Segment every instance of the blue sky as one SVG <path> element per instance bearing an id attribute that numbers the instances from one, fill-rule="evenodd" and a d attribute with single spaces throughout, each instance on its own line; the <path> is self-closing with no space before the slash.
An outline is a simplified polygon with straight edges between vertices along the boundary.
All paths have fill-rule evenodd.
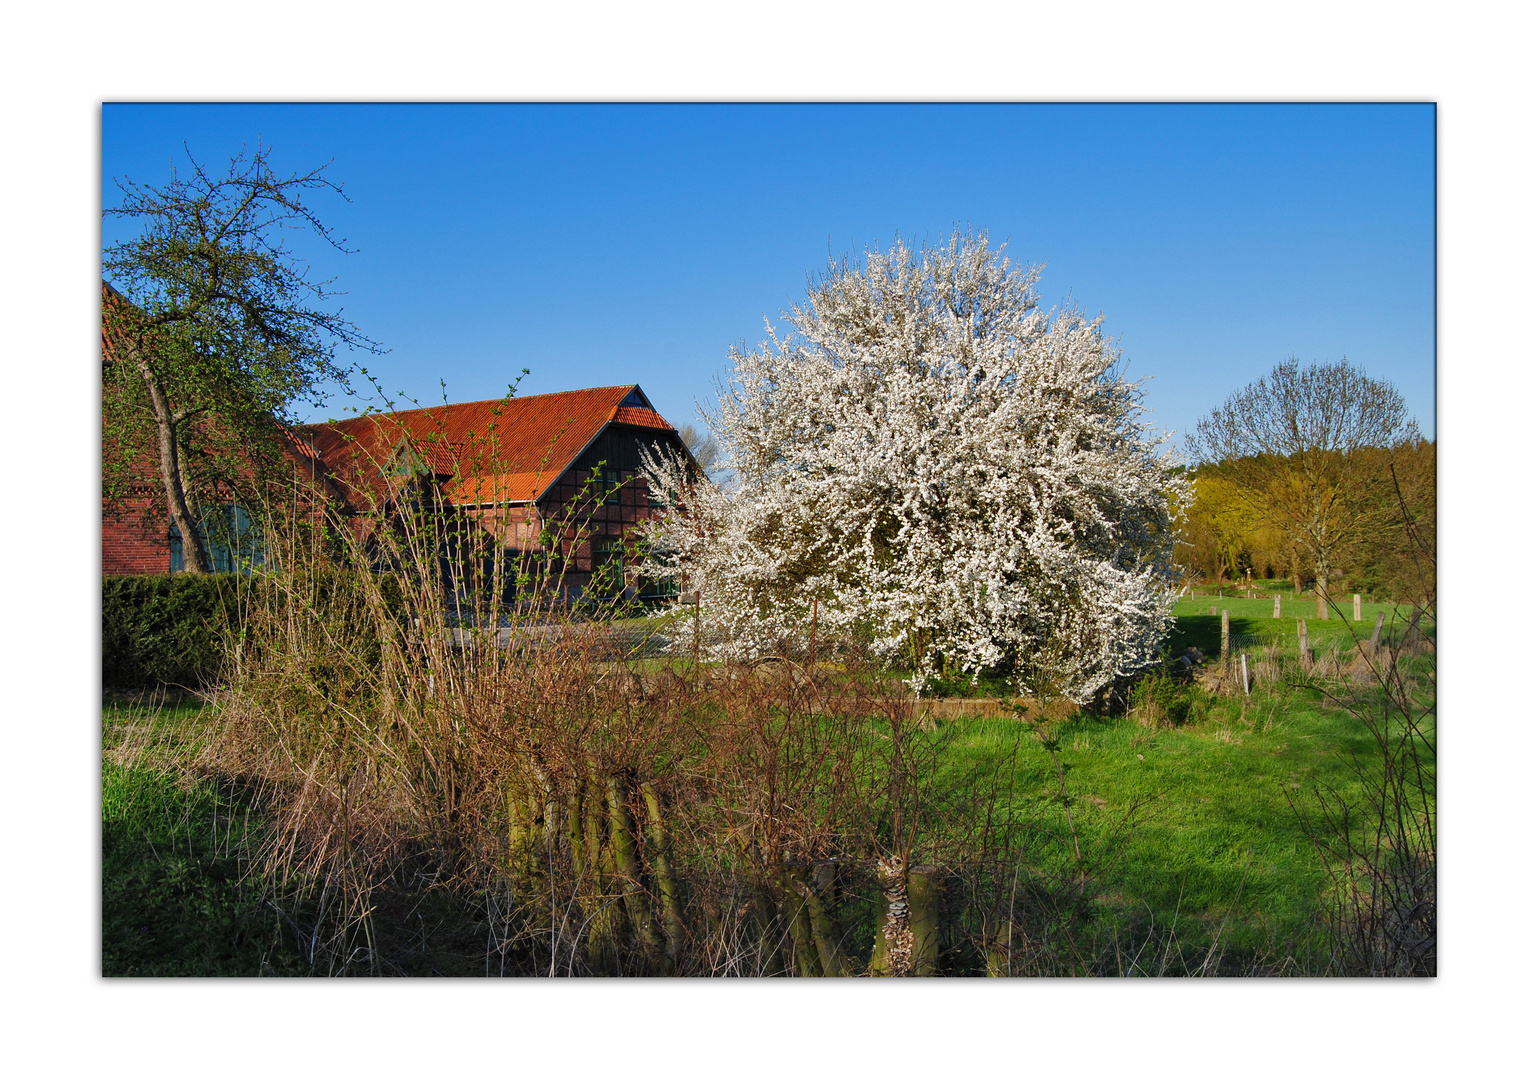
<path id="1" fill-rule="evenodd" d="M 806 277 L 836 255 L 902 237 L 940 239 L 957 223 L 985 229 L 1017 260 L 1046 264 L 1039 288 L 1046 306 L 1072 301 L 1105 317 L 1134 378 L 1147 378 L 1149 422 L 1181 434 L 1228 394 L 1292 354 L 1306 362 L 1348 359 L 1397 384 L 1425 433 L 1434 434 L 1434 108 L 1430 105 L 786 105 L 105 105 L 102 112 L 102 200 L 116 202 L 115 176 L 159 184 L 186 153 L 215 166 L 261 136 L 283 172 L 328 161 L 353 202 L 318 197 L 315 208 L 358 252 L 344 256 L 306 246 L 319 274 L 337 277 L 347 316 L 392 352 L 362 361 L 394 392 L 437 401 L 442 378 L 452 401 L 498 396 L 525 366 L 524 394 L 637 381 L 675 424 L 693 420 L 697 401 L 707 405 L 732 343 L 761 341 L 764 322 L 804 292 Z M 123 225 L 107 222 L 105 241 L 122 235 Z M 340 399 L 310 418 L 344 412 Z"/>

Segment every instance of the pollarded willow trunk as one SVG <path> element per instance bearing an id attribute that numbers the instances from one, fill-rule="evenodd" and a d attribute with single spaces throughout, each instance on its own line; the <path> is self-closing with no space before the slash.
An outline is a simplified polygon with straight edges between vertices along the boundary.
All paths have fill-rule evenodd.
<path id="1" fill-rule="evenodd" d="M 838 977 L 846 973 L 839 945 L 840 935 L 834 911 L 833 892 L 833 864 L 820 864 L 814 867 L 788 866 L 781 872 L 782 892 L 789 914 L 798 976 Z"/>
<path id="2" fill-rule="evenodd" d="M 605 824 L 604 790 L 596 775 L 590 775 L 584 788 L 581 807 L 583 864 L 579 872 L 576 888 L 587 918 L 586 959 L 591 970 L 621 974 L 620 944 L 624 935 L 624 913 L 614 886 L 611 848 L 605 844 Z"/>
<path id="3" fill-rule="evenodd" d="M 538 795 L 531 795 L 532 804 L 538 801 L 539 821 L 543 855 L 547 866 L 553 865 L 557 850 L 560 831 L 560 813 L 557 787 L 553 777 L 538 762 L 533 767 L 539 786 Z"/>
<path id="4" fill-rule="evenodd" d="M 872 976 L 904 977 L 912 972 L 913 938 L 910 926 L 908 898 L 902 859 L 896 855 L 877 862 L 877 879 L 887 906 L 876 932 L 870 969 Z"/>
<path id="5" fill-rule="evenodd" d="M 581 787 L 580 782 L 574 781 L 572 788 L 567 797 L 567 823 L 568 845 L 572 863 L 572 868 L 578 891 L 581 892 L 586 867 L 585 854 L 584 821 Z"/>
<path id="6" fill-rule="evenodd" d="M 792 974 L 801 977 L 816 977 L 822 974 L 822 966 L 813 937 L 812 921 L 807 898 L 808 891 L 804 881 L 797 878 L 806 874 L 804 869 L 785 866 L 777 876 L 777 884 L 787 919 L 793 963 Z"/>
<path id="7" fill-rule="evenodd" d="M 531 829 L 525 813 L 527 802 L 517 783 L 510 780 L 505 792 L 508 821 L 508 871 L 515 884 L 527 879 L 534 863 L 531 850 Z"/>
<path id="8" fill-rule="evenodd" d="M 684 944 L 685 929 L 682 911 L 682 897 L 673 870 L 671 845 L 664 824 L 660 797 L 654 785 L 644 781 L 639 787 L 647 808 L 649 855 L 663 911 L 665 946 L 662 974 L 671 975 L 677 972 Z"/>
<path id="9" fill-rule="evenodd" d="M 910 926 L 913 942 L 913 974 L 918 977 L 930 977 L 939 974 L 939 946 L 941 930 L 941 903 L 944 886 L 943 874 L 939 867 L 925 866 L 910 869 L 908 875 L 908 895 Z"/>
<path id="10" fill-rule="evenodd" d="M 657 971 L 660 959 L 660 945 L 649 900 L 641 885 L 641 868 L 637 850 L 634 826 L 628 802 L 625 782 L 619 774 L 610 774 L 606 785 L 609 810 L 610 840 L 617 883 L 627 916 L 643 955 L 648 970 Z"/>
<path id="11" fill-rule="evenodd" d="M 941 902 L 944 886 L 943 870 L 933 866 L 905 867 L 897 855 L 877 862 L 877 875 L 887 906 L 885 918 L 877 930 L 869 972 L 873 975 L 897 977 L 914 976 L 933 976 L 939 973 L 939 947 L 941 928 Z"/>
<path id="12" fill-rule="evenodd" d="M 543 885 L 557 850 L 559 833 L 559 805 L 553 780 L 538 763 L 532 763 L 526 775 L 520 770 L 510 774 L 505 792 L 508 821 L 509 871 L 517 886 Z"/>
<path id="13" fill-rule="evenodd" d="M 794 961 L 788 963 L 787 954 L 790 949 L 790 943 L 785 941 L 768 885 L 761 883 L 751 885 L 753 907 L 758 925 L 761 945 L 766 959 L 766 970 L 762 973 L 768 977 L 794 973 Z"/>
<path id="14" fill-rule="evenodd" d="M 836 903 L 834 887 L 834 863 L 821 863 L 813 868 L 808 884 L 809 890 L 807 898 L 812 925 L 814 943 L 818 950 L 825 977 L 844 976 L 845 964 L 840 947 L 841 934 L 836 916 Z"/>

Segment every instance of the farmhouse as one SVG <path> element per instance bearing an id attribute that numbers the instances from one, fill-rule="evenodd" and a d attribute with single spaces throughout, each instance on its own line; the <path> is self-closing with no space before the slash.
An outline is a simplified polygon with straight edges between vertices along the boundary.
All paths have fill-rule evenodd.
<path id="1" fill-rule="evenodd" d="M 476 525 L 480 534 L 508 552 L 550 551 L 561 560 L 560 586 L 575 597 L 609 582 L 619 588 L 623 555 L 638 522 L 665 502 L 668 493 L 650 492 L 641 473 L 643 448 L 689 454 L 677 431 L 656 411 L 638 384 L 632 384 L 368 415 L 294 429 L 297 438 L 352 514 L 377 519 L 379 508 L 425 486 L 444 510 Z M 644 599 L 653 587 L 644 583 L 638 587 Z"/>

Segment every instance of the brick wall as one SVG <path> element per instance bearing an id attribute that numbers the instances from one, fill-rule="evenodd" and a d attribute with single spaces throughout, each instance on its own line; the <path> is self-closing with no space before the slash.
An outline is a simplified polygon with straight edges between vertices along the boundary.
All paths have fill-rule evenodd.
<path id="1" fill-rule="evenodd" d="M 146 527 L 145 510 L 155 506 L 155 500 L 147 498 L 103 501 L 102 532 L 102 573 L 107 574 L 164 574 L 169 572 L 170 553 L 163 510 L 152 519 L 156 524 Z"/>

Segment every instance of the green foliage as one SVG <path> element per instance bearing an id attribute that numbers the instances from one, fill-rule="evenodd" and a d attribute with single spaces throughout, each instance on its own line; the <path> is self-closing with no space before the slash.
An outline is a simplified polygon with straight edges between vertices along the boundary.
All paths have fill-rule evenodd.
<path id="1" fill-rule="evenodd" d="M 102 675 L 104 687 L 122 689 L 169 686 L 197 689 L 218 679 L 223 659 L 223 635 L 239 625 L 240 598 L 252 585 L 239 574 L 104 577 L 102 597 Z"/>
<path id="2" fill-rule="evenodd" d="M 1145 675 L 1133 685 L 1130 695 L 1130 715 L 1153 727 L 1176 726 L 1205 719 L 1211 700 L 1200 687 L 1189 681 L 1178 681 L 1165 672 L 1161 671 Z"/>

